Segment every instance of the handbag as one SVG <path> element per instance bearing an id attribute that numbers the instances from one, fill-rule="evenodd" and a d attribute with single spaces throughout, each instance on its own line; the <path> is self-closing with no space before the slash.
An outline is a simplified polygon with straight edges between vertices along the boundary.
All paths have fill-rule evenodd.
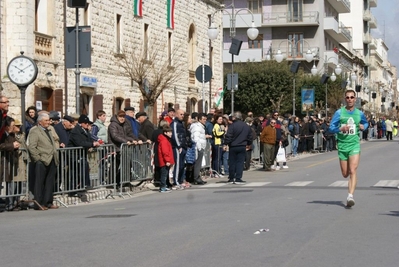
<path id="1" fill-rule="evenodd" d="M 281 145 L 278 150 L 278 152 L 276 158 L 276 162 L 286 162 L 285 150 Z"/>

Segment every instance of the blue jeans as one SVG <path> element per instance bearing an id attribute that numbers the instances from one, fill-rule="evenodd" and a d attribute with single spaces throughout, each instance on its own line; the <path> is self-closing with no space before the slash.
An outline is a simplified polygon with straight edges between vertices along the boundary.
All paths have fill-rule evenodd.
<path id="1" fill-rule="evenodd" d="M 229 180 L 233 180 L 238 181 L 242 179 L 244 164 L 246 153 L 246 147 L 244 146 L 237 146 L 235 147 L 230 147 L 229 154 Z"/>
<path id="2" fill-rule="evenodd" d="M 299 140 L 294 138 L 292 138 L 292 155 L 295 156 L 297 155 L 297 152 Z"/>

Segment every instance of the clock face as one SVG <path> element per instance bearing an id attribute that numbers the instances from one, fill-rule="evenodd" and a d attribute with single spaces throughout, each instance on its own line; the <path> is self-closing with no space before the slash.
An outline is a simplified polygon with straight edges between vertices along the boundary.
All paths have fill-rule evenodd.
<path id="1" fill-rule="evenodd" d="M 14 58 L 10 61 L 10 62 L 7 69 L 8 76 L 11 81 L 15 84 L 21 86 L 30 84 L 36 79 L 38 71 L 37 66 L 35 62 L 29 58 L 24 56 L 19 56 Z"/>

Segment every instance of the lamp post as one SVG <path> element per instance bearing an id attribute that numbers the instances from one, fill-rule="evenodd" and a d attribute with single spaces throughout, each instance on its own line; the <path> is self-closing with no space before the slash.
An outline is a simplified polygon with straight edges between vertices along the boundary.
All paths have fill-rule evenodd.
<path id="1" fill-rule="evenodd" d="M 293 62 L 292 64 L 297 64 L 295 60 L 295 59 L 297 55 L 297 46 L 299 42 L 303 42 L 307 43 L 308 47 L 307 53 L 305 55 L 305 59 L 309 64 L 313 59 L 314 57 L 310 49 L 310 47 L 308 43 L 303 39 L 299 39 L 301 40 L 296 41 L 294 45 Z M 281 63 L 283 61 L 284 57 L 280 49 L 281 44 L 284 42 L 285 42 L 285 40 L 279 43 L 277 54 L 275 56 L 276 61 L 279 63 Z M 295 116 L 295 111 L 296 101 L 295 97 L 296 93 L 295 86 L 295 81 L 296 83 L 295 77 L 296 71 L 292 73 L 294 73 L 293 84 L 293 110 L 292 115 Z M 293 38 L 287 40 L 290 41 L 295 41 L 295 40 L 294 36 Z"/>
<path id="2" fill-rule="evenodd" d="M 250 13 L 252 17 L 252 22 L 251 26 L 247 31 L 248 37 L 252 40 L 256 39 L 260 31 L 255 27 L 254 18 L 252 11 L 246 8 L 235 10 L 234 0 L 227 8 L 231 7 L 231 13 L 226 12 L 230 18 L 230 33 L 229 35 L 233 45 L 233 39 L 236 35 L 236 17 L 238 13 L 242 11 L 246 11 Z M 233 75 L 234 77 L 234 55 L 235 54 L 231 53 L 232 60 L 231 67 L 231 114 L 235 113 L 234 112 L 234 88 L 235 90 Z M 217 38 L 219 31 L 213 21 L 213 15 L 212 20 L 210 27 L 208 29 L 208 35 L 209 39 L 213 40 Z M 225 8 L 218 11 L 225 11 Z"/>

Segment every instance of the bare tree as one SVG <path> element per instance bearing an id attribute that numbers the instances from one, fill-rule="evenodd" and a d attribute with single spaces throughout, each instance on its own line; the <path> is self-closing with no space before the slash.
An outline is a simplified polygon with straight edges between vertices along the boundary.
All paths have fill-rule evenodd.
<path id="1" fill-rule="evenodd" d="M 147 49 L 148 46 L 139 44 L 128 48 L 124 48 L 121 53 L 117 62 L 122 74 L 130 78 L 132 82 L 137 84 L 144 100 L 148 105 L 148 114 L 149 118 L 152 118 L 154 105 L 162 92 L 166 89 L 172 88 L 179 80 L 185 69 L 184 67 L 177 65 L 178 61 L 174 62 L 175 58 L 179 58 L 179 64 L 183 58 L 184 60 L 183 54 L 176 50 L 168 52 L 164 42 L 160 40 L 155 40 L 154 45 Z M 175 62 L 176 66 L 173 65 Z"/>
<path id="2" fill-rule="evenodd" d="M 274 109 L 276 111 L 280 112 L 281 104 L 281 103 L 284 99 L 284 94 L 281 94 L 281 96 L 277 98 L 277 101 L 274 101 L 274 100 L 270 98 L 270 102 L 271 102 Z"/>

